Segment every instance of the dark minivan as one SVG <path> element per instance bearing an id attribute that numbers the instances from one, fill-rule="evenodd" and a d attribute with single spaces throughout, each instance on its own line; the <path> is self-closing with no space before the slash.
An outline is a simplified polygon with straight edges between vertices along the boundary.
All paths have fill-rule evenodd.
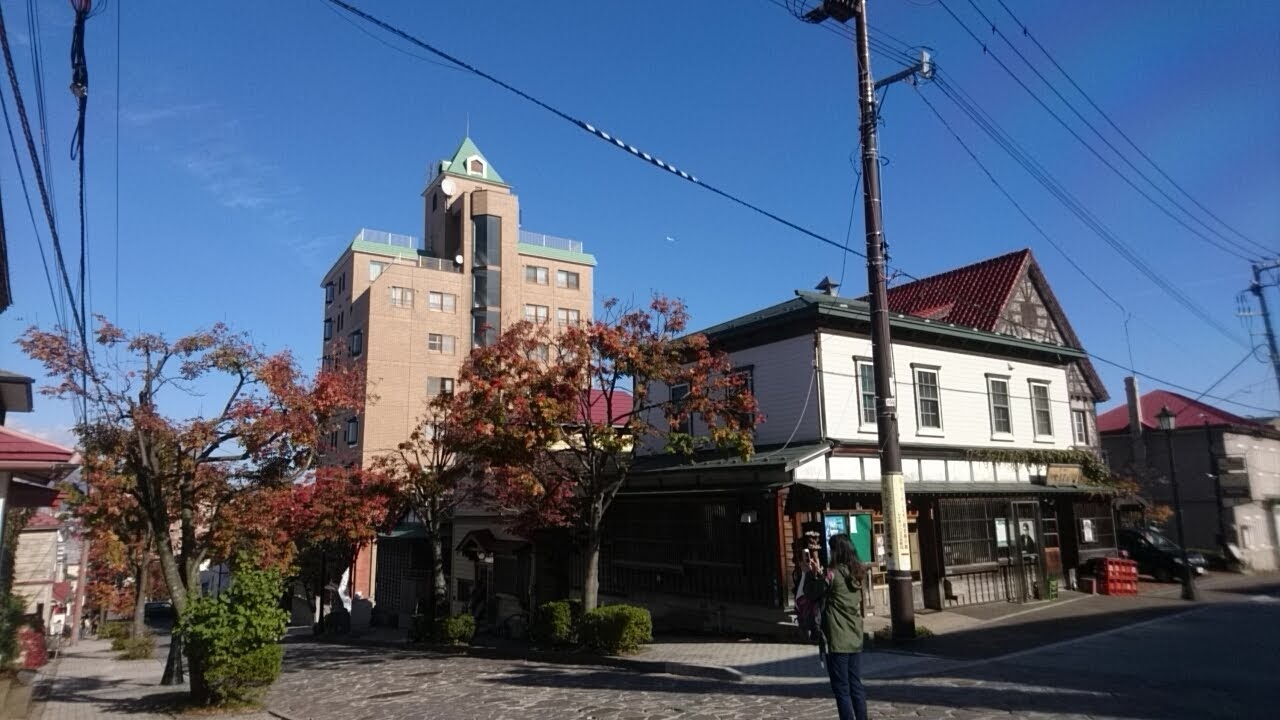
<path id="1" fill-rule="evenodd" d="M 1129 557 L 1137 563 L 1139 573 L 1151 576 L 1160 582 L 1167 582 L 1181 578 L 1182 550 L 1178 545 L 1157 531 L 1146 529 L 1130 529 L 1121 529 L 1118 536 L 1118 547 L 1128 553 Z M 1187 552 L 1187 559 L 1195 574 L 1204 574 L 1207 562 L 1203 555 L 1197 552 Z"/>

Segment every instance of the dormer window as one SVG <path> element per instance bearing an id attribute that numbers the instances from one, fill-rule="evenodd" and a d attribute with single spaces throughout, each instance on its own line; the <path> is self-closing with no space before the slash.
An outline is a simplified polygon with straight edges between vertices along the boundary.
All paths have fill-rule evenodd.
<path id="1" fill-rule="evenodd" d="M 481 158 L 477 156 L 473 156 L 467 159 L 466 164 L 467 172 L 471 175 L 484 176 L 485 172 L 485 161 Z"/>

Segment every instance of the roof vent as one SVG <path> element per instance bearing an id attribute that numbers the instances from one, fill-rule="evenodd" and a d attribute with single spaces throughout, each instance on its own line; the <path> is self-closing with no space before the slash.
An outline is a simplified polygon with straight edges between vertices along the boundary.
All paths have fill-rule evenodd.
<path id="1" fill-rule="evenodd" d="M 836 296 L 839 284 L 833 281 L 829 276 L 825 276 L 818 284 L 815 288 L 817 290 L 828 296 Z"/>

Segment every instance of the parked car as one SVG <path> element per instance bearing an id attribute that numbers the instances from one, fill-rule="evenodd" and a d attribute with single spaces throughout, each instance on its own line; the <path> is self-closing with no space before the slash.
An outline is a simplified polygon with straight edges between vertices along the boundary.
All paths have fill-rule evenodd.
<path id="1" fill-rule="evenodd" d="M 173 618 L 174 614 L 173 607 L 170 601 L 154 601 L 145 603 L 144 610 L 144 618 L 149 621 L 154 620 L 169 620 Z"/>
<path id="2" fill-rule="evenodd" d="M 1157 531 L 1146 529 L 1122 529 L 1119 533 L 1117 545 L 1120 549 L 1128 553 L 1129 557 L 1137 563 L 1139 573 L 1151 576 L 1161 583 L 1179 579 L 1182 573 L 1182 549 L 1175 543 Z M 1208 564 L 1204 556 L 1196 551 L 1187 552 L 1187 560 L 1196 575 L 1204 573 Z"/>

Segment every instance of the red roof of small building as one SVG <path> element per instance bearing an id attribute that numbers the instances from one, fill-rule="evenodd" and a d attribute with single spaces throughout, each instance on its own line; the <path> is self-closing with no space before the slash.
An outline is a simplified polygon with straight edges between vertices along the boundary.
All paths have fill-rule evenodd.
<path id="1" fill-rule="evenodd" d="M 892 312 L 932 319 L 991 332 L 996 331 L 998 321 L 1023 272 L 1024 267 L 1032 256 L 1029 249 L 1014 252 L 889 288 L 888 293 L 888 305 Z"/>
<path id="2" fill-rule="evenodd" d="M 629 392 L 619 389 L 613 391 L 611 401 L 611 407 L 607 407 L 608 403 L 606 394 L 598 389 L 591 389 L 589 397 L 588 418 L 590 422 L 597 425 L 612 422 L 616 424 L 623 424 L 633 409 L 633 397 Z M 611 413 L 612 418 L 606 416 Z"/>
<path id="3" fill-rule="evenodd" d="M 24 528 L 26 530 L 47 530 L 61 528 L 62 522 L 54 516 L 46 513 L 38 512 L 31 515 Z"/>
<path id="4" fill-rule="evenodd" d="M 7 427 L 0 427 L 0 466 L 12 462 L 53 463 L 70 463 L 76 455 L 76 451 Z"/>
<path id="5" fill-rule="evenodd" d="M 1165 406 L 1175 414 L 1176 427 L 1182 428 L 1203 426 L 1207 420 L 1211 426 L 1232 426 L 1261 427 L 1257 422 L 1214 407 L 1177 393 L 1164 390 L 1154 390 L 1141 395 L 1142 415 L 1140 422 L 1144 428 L 1159 428 L 1157 416 Z M 1111 433 L 1127 431 L 1129 427 L 1129 413 L 1127 405 L 1122 404 L 1100 415 L 1097 420 L 1098 433 Z"/>
<path id="6" fill-rule="evenodd" d="M 52 597 L 54 602 L 64 604 L 68 602 L 72 596 L 72 586 L 70 582 L 61 581 L 53 583 L 52 590 Z"/>

